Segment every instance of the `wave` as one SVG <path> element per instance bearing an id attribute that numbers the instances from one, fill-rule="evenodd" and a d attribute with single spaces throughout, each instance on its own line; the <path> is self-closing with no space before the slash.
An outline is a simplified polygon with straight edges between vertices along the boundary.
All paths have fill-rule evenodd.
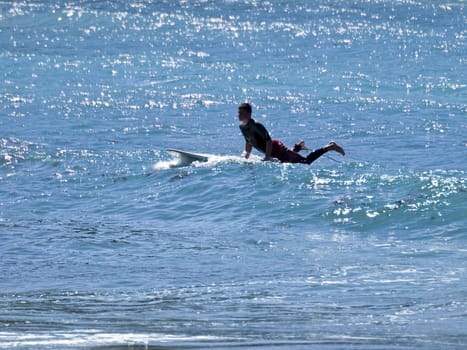
<path id="1" fill-rule="evenodd" d="M 198 154 L 207 158 L 207 161 L 197 161 L 190 158 L 175 155 L 171 160 L 162 160 L 155 163 L 153 167 L 154 171 L 165 170 L 172 168 L 186 167 L 192 165 L 195 167 L 213 167 L 223 163 L 247 163 L 252 164 L 261 162 L 261 158 L 257 156 L 251 156 L 248 160 L 240 156 L 224 155 L 204 154 Z"/>
<path id="2" fill-rule="evenodd" d="M 134 346 L 147 348 L 148 344 L 191 344 L 195 343 L 200 344 L 214 343 L 227 340 L 223 338 L 209 335 L 202 335 L 188 336 L 165 334 L 149 333 L 119 333 L 105 332 L 89 329 L 91 330 L 82 330 L 58 332 L 31 333 L 27 332 L 23 333 L 5 332 L 0 332 L 0 349 L 10 349 L 18 346 L 25 347 L 35 347 L 51 349 L 84 347 L 97 349 L 110 347 L 116 350 L 116 346 L 128 349 L 129 346 L 134 347 Z"/>

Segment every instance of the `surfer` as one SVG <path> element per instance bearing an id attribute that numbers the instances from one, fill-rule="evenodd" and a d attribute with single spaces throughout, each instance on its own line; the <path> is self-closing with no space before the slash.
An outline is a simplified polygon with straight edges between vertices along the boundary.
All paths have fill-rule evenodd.
<path id="1" fill-rule="evenodd" d="M 244 156 L 247 160 L 252 152 L 253 147 L 265 155 L 264 160 L 268 160 L 277 159 L 284 163 L 297 163 L 310 164 L 328 151 L 334 151 L 344 156 L 345 152 L 343 148 L 336 143 L 332 141 L 323 147 L 311 152 L 306 158 L 298 153 L 302 150 L 308 150 L 303 141 L 295 144 L 293 150 L 288 148 L 280 140 L 272 140 L 266 128 L 260 123 L 252 118 L 252 106 L 248 103 L 242 103 L 238 109 L 238 116 L 240 123 L 240 129 L 246 141 Z"/>

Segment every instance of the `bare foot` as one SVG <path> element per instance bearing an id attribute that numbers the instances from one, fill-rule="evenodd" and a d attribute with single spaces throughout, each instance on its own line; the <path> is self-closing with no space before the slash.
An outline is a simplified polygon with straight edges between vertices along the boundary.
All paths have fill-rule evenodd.
<path id="1" fill-rule="evenodd" d="M 295 152 L 299 152 L 303 150 L 308 150 L 310 149 L 306 146 L 304 141 L 302 139 L 300 142 L 294 145 L 293 151 Z"/>
<path id="2" fill-rule="evenodd" d="M 330 151 L 334 151 L 340 153 L 343 157 L 345 154 L 345 153 L 344 149 L 335 142 L 334 141 L 330 141 L 325 147 L 326 150 Z"/>
<path id="3" fill-rule="evenodd" d="M 301 151 L 302 150 L 307 151 L 310 149 L 304 144 L 306 143 L 302 140 L 301 140 L 298 145 Z"/>

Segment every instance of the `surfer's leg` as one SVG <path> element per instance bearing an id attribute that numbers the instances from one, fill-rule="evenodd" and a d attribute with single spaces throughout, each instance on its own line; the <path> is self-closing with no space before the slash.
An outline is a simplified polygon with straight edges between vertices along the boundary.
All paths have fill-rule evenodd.
<path id="1" fill-rule="evenodd" d="M 343 148 L 336 143 L 332 141 L 331 141 L 324 147 L 316 150 L 312 152 L 307 156 L 306 161 L 307 164 L 310 164 L 327 152 L 330 151 L 334 151 L 340 153 L 341 155 L 345 155 L 345 152 Z"/>
<path id="2" fill-rule="evenodd" d="M 309 164 L 310 164 L 327 152 L 328 151 L 324 148 L 320 148 L 316 150 L 315 150 L 309 154 L 306 158 L 306 163 Z"/>
<path id="3" fill-rule="evenodd" d="M 272 150 L 272 157 L 277 159 L 285 163 L 307 163 L 307 159 L 296 152 L 286 147 L 281 141 L 277 140 L 273 140 L 272 143 L 273 143 Z"/>
<path id="4" fill-rule="evenodd" d="M 287 148 L 285 159 L 287 159 L 282 162 L 295 163 L 307 163 L 307 158 L 304 157 L 298 153 L 292 150 L 288 149 Z"/>

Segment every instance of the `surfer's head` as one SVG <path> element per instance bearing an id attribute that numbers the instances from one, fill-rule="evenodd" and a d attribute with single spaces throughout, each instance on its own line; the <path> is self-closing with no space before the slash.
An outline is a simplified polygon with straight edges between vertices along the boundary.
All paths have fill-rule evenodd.
<path id="1" fill-rule="evenodd" d="M 238 115 L 239 121 L 243 124 L 247 123 L 250 120 L 252 112 L 252 106 L 248 103 L 242 103 L 238 108 Z"/>

